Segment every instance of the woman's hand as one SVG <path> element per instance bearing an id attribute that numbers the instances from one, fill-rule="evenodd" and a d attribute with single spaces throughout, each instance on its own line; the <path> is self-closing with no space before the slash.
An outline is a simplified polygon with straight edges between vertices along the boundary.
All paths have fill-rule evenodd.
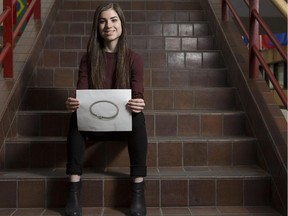
<path id="1" fill-rule="evenodd" d="M 68 97 L 65 103 L 66 105 L 67 110 L 71 112 L 75 112 L 74 111 L 79 108 L 80 104 L 79 100 L 75 99 L 77 98 Z"/>
<path id="2" fill-rule="evenodd" d="M 127 104 L 127 105 L 131 110 L 131 111 L 135 113 L 139 113 L 143 111 L 145 106 L 145 103 L 143 99 L 139 98 L 135 99 L 130 99 Z"/>

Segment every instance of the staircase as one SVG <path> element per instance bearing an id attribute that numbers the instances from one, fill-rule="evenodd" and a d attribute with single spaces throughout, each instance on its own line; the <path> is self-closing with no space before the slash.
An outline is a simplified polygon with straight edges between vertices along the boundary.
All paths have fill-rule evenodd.
<path id="1" fill-rule="evenodd" d="M 146 179 L 146 199 L 149 215 L 268 215 L 272 216 L 280 215 L 271 207 L 271 179 L 269 174 L 258 166 L 257 149 L 257 139 L 253 136 L 245 113 L 241 109 L 241 105 L 235 88 L 229 85 L 227 72 L 220 50 L 215 49 L 216 45 L 199 0 L 182 1 L 121 1 L 120 4 L 124 11 L 127 19 L 128 41 L 130 47 L 141 55 L 145 63 L 145 79 L 146 125 L 149 138 L 148 153 L 148 175 Z M 5 170 L 0 173 L 1 208 L 13 215 L 15 209 L 33 209 L 41 215 L 48 215 L 50 209 L 62 209 L 65 204 L 67 178 L 65 174 L 66 156 L 66 135 L 70 113 L 66 111 L 64 102 L 69 95 L 73 95 L 76 84 L 79 60 L 85 51 L 91 27 L 94 10 L 98 5 L 97 1 L 83 1 L 65 0 L 54 25 L 48 36 L 44 47 L 40 54 L 37 67 L 25 97 L 15 119 L 11 124 L 15 126 L 5 144 Z M 84 167 L 82 202 L 87 214 L 92 210 L 100 215 L 124 215 L 129 205 L 129 163 L 126 142 L 87 143 Z"/>

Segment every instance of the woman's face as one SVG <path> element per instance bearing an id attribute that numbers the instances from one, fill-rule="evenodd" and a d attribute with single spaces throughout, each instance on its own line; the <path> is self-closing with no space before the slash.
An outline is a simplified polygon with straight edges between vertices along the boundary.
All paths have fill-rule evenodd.
<path id="1" fill-rule="evenodd" d="M 99 17 L 98 24 L 98 30 L 102 38 L 104 39 L 105 43 L 118 42 L 120 35 L 121 37 L 122 32 L 122 28 L 121 21 L 118 15 L 115 10 L 111 9 L 109 9 L 107 10 L 102 12 Z"/>

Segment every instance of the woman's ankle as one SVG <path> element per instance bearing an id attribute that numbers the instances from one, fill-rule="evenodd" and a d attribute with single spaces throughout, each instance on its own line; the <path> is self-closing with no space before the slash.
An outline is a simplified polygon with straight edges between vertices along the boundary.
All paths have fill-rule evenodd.
<path id="1" fill-rule="evenodd" d="M 70 175 L 69 178 L 69 182 L 80 182 L 81 180 L 81 176 L 79 175 Z"/>
<path id="2" fill-rule="evenodd" d="M 133 177 L 132 180 L 133 183 L 140 183 L 144 181 L 144 178 L 142 177 Z"/>

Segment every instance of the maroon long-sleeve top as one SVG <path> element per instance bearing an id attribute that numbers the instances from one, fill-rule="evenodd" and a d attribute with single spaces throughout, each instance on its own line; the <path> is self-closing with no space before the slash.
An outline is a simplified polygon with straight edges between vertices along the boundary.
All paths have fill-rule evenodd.
<path id="1" fill-rule="evenodd" d="M 140 55 L 136 53 L 129 49 L 130 55 L 129 64 L 130 62 L 131 77 L 131 81 L 130 79 L 132 94 L 132 98 L 144 98 L 144 87 L 143 74 L 144 76 L 143 67 L 143 61 Z M 107 64 L 106 67 L 105 79 L 103 87 L 105 89 L 115 89 L 115 76 L 117 60 L 117 53 L 106 53 Z M 90 62 L 88 56 L 84 55 L 81 60 L 79 68 L 77 87 L 77 89 L 89 89 L 89 78 Z"/>

